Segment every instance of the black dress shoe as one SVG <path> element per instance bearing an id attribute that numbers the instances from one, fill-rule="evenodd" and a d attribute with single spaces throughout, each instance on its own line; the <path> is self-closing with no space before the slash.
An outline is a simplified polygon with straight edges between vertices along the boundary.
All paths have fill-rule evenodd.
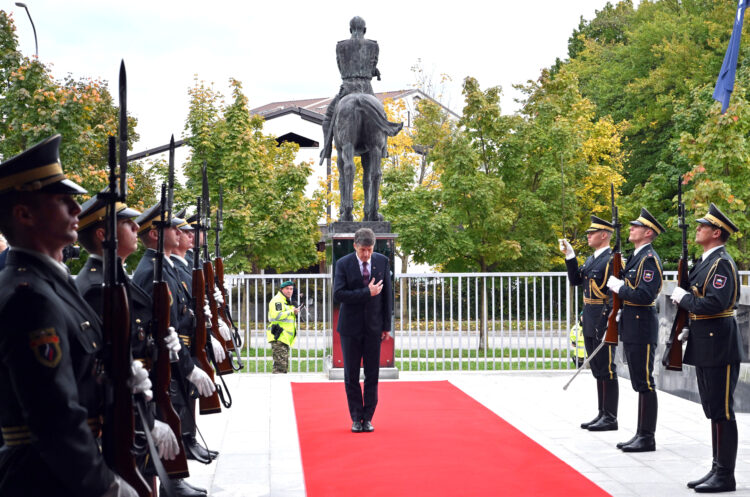
<path id="1" fill-rule="evenodd" d="M 213 459 L 205 448 L 199 444 L 194 437 L 187 435 L 183 435 L 183 443 L 186 453 L 186 458 L 189 459 L 195 460 L 204 464 L 209 464 Z"/>
<path id="2" fill-rule="evenodd" d="M 619 442 L 616 444 L 616 448 L 621 449 L 625 446 L 632 444 L 638 437 L 639 435 L 636 433 L 632 438 L 627 441 L 623 442 Z M 689 487 L 692 488 L 694 487 Z"/>
<path id="3" fill-rule="evenodd" d="M 357 433 L 361 433 L 363 430 L 363 426 L 361 422 L 360 421 L 357 421 L 353 422 L 351 429 L 352 432 Z"/>
<path id="4" fill-rule="evenodd" d="M 629 444 L 622 447 L 621 450 L 624 452 L 644 452 L 655 451 L 655 440 L 653 436 L 643 435 L 639 435 L 633 442 Z"/>
<path id="5" fill-rule="evenodd" d="M 209 449 L 208 451 L 212 459 L 216 459 L 218 457 L 219 453 L 219 451 Z"/>
<path id="6" fill-rule="evenodd" d="M 599 421 L 599 420 L 603 415 L 604 414 L 600 412 L 595 418 L 588 422 L 581 423 L 580 426 L 583 429 L 588 429 L 588 427 L 594 424 Z"/>
<path id="7" fill-rule="evenodd" d="M 207 494 L 207 490 L 203 488 L 199 487 L 193 485 L 185 479 L 181 481 L 188 487 L 195 491 L 200 492 Z"/>
<path id="8" fill-rule="evenodd" d="M 618 423 L 616 418 L 605 413 L 598 421 L 593 424 L 589 425 L 587 429 L 590 431 L 611 431 L 618 430 Z"/>
<path id="9" fill-rule="evenodd" d="M 687 487 L 689 488 L 694 488 L 699 485 L 705 482 L 712 477 L 716 470 L 715 465 L 716 464 L 714 464 L 711 469 L 706 475 L 699 479 L 687 482 Z"/>
<path id="10" fill-rule="evenodd" d="M 190 487 L 185 483 L 184 479 L 174 479 L 170 482 L 175 493 L 176 497 L 206 497 L 208 493 L 197 491 Z M 166 495 L 163 485 L 160 485 L 160 495 Z"/>
<path id="11" fill-rule="evenodd" d="M 713 493 L 735 491 L 736 489 L 736 484 L 734 474 L 718 469 L 715 473 L 704 482 L 696 486 L 694 490 L 699 493 Z"/>
<path id="12" fill-rule="evenodd" d="M 374 431 L 374 427 L 370 421 L 364 421 L 362 429 L 363 432 L 372 432 Z"/>

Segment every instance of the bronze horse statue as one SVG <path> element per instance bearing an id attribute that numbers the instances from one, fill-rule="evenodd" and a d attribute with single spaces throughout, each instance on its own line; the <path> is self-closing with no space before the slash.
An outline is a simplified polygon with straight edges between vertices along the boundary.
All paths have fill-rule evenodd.
<path id="1" fill-rule="evenodd" d="M 378 212 L 379 206 L 378 196 L 381 180 L 381 159 L 387 156 L 387 137 L 396 135 L 403 128 L 403 123 L 388 122 L 383 106 L 375 96 L 365 93 L 353 93 L 343 97 L 337 104 L 332 124 L 332 134 L 338 152 L 337 161 L 341 200 L 339 221 L 353 221 L 353 184 L 355 173 L 354 157 L 360 155 L 363 169 L 364 209 L 364 221 L 382 221 L 384 217 Z"/>

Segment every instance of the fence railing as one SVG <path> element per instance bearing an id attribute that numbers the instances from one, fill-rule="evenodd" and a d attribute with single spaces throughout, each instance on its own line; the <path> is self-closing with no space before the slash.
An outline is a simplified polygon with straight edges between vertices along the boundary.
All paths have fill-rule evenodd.
<path id="1" fill-rule="evenodd" d="M 509 273 L 433 273 L 396 275 L 393 286 L 395 294 L 394 314 L 395 366 L 401 370 L 476 370 L 575 369 L 575 350 L 571 342 L 570 330 L 582 308 L 582 293 L 578 287 L 569 287 L 565 272 Z M 246 372 L 272 372 L 272 352 L 265 338 L 268 319 L 268 303 L 278 291 L 281 282 L 290 279 L 296 283 L 295 302 L 306 303 L 298 318 L 298 338 L 290 353 L 290 372 L 323 372 L 332 354 L 331 281 L 329 274 L 296 274 L 292 275 L 226 275 L 233 316 L 244 337 L 242 354 Z M 676 279 L 676 271 L 666 271 L 665 279 Z M 750 273 L 744 270 L 740 275 L 745 285 Z"/>

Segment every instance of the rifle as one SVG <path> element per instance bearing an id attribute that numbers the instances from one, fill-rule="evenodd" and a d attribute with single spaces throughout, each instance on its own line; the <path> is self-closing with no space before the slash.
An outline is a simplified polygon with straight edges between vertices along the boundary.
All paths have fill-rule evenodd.
<path id="1" fill-rule="evenodd" d="M 682 371 L 682 343 L 677 336 L 688 326 L 688 311 L 678 306 L 677 311 L 672 326 L 662 359 L 662 364 L 667 370 Z M 688 257 L 687 226 L 685 219 L 685 207 L 682 201 L 682 176 L 678 177 L 678 212 L 679 226 L 682 232 L 682 250 L 678 265 L 678 273 L 677 286 L 689 292 Z"/>
<path id="2" fill-rule="evenodd" d="M 208 229 L 210 228 L 210 214 L 209 193 L 205 160 L 202 170 L 202 197 L 204 210 L 197 215 L 201 219 L 197 226 L 199 234 L 203 228 L 203 240 L 202 244 L 204 253 L 203 268 L 203 275 L 205 278 L 205 291 L 212 317 L 210 326 L 213 337 L 220 343 L 225 355 L 225 359 L 216 365 L 216 370 L 219 376 L 232 373 L 234 370 L 228 349 L 228 344 L 233 341 L 223 339 L 219 330 L 219 315 L 217 302 L 214 295 L 215 289 L 214 285 L 215 279 L 212 264 L 208 253 L 207 244 Z M 196 256 L 199 250 L 195 250 Z"/>
<path id="3" fill-rule="evenodd" d="M 107 405 L 102 435 L 103 455 L 109 466 L 135 489 L 140 497 L 151 497 L 151 489 L 139 471 L 132 450 L 135 440 L 134 399 L 128 384 L 132 360 L 130 316 L 126 288 L 121 276 L 121 262 L 117 255 L 117 211 L 116 204 L 120 199 L 118 194 L 116 168 L 116 148 L 115 137 L 109 136 L 109 190 L 98 195 L 107 200 L 104 248 L 104 281 L 102 290 L 103 302 L 103 323 L 105 370 L 111 382 L 112 393 L 111 402 Z"/>
<path id="4" fill-rule="evenodd" d="M 209 362 L 207 352 L 213 357 L 213 352 L 207 345 L 207 319 L 204 311 L 205 289 L 204 270 L 200 267 L 199 254 L 199 237 L 195 236 L 194 241 L 194 251 L 192 281 L 192 291 L 193 307 L 195 318 L 195 354 L 198 365 L 214 382 L 214 371 Z M 222 412 L 217 388 L 210 397 L 200 396 L 199 405 L 200 414 L 210 414 Z M 201 198 L 197 197 L 198 220 L 196 227 L 199 232 L 201 223 Z"/>
<path id="5" fill-rule="evenodd" d="M 603 347 L 606 344 L 616 345 L 618 342 L 618 328 L 617 315 L 622 305 L 622 301 L 616 293 L 612 292 L 613 306 L 608 318 L 607 329 L 602 341 L 592 352 L 564 386 L 565 391 L 571 383 L 578 375 L 590 362 Z M 612 258 L 612 275 L 617 278 L 620 277 L 622 270 L 621 245 L 620 228 L 618 209 L 614 200 L 614 187 L 611 183 L 612 224 L 615 230 L 615 240 Z"/>
<path id="6" fill-rule="evenodd" d="M 167 283 L 163 276 L 164 246 L 164 229 L 167 224 L 165 220 L 168 215 L 166 211 L 167 200 L 166 185 L 162 183 L 161 194 L 161 205 L 159 221 L 157 225 L 158 231 L 157 253 L 154 262 L 153 317 L 155 324 L 155 340 L 157 344 L 157 359 L 154 366 L 155 372 L 155 380 L 153 388 L 155 402 L 161 419 L 169 425 L 178 440 L 180 450 L 174 461 L 162 460 L 165 468 L 172 478 L 185 478 L 189 476 L 189 472 L 182 437 L 181 421 L 172 404 L 169 391 L 171 380 L 171 363 L 178 361 L 176 354 L 173 359 L 164 339 L 169 335 L 171 298 Z"/>
<path id="7" fill-rule="evenodd" d="M 235 351 L 232 362 L 232 366 L 237 372 L 243 368 L 240 356 L 240 352 L 242 345 L 242 341 L 237 327 L 234 322 L 224 281 L 224 267 L 220 247 L 220 233 L 223 229 L 223 190 L 221 186 L 219 188 L 219 203 L 217 213 L 215 232 L 215 255 L 214 260 L 216 285 L 221 292 L 224 303 L 219 310 L 221 316 L 230 327 L 232 335 L 231 345 L 227 347 L 229 351 Z"/>

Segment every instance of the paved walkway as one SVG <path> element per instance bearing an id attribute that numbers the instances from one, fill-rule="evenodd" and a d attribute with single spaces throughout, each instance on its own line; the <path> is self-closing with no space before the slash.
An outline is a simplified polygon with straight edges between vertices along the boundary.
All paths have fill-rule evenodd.
<path id="1" fill-rule="evenodd" d="M 709 468 L 711 451 L 710 426 L 698 404 L 659 391 L 659 415 L 656 434 L 657 450 L 651 453 L 627 454 L 614 448 L 617 442 L 629 439 L 635 431 L 637 398 L 626 379 L 620 379 L 620 400 L 619 431 L 594 433 L 582 430 L 577 426 L 595 415 L 596 408 L 595 383 L 589 374 L 581 374 L 565 392 L 561 389 L 571 373 L 564 372 L 427 373 L 401 372 L 401 380 L 418 381 L 448 380 L 572 466 L 614 496 L 671 496 L 696 495 L 684 485 L 688 480 L 702 476 Z M 221 452 L 220 457 L 209 466 L 190 461 L 191 482 L 209 488 L 213 497 L 301 497 L 305 494 L 290 382 L 326 382 L 327 376 L 313 373 L 292 375 L 248 374 L 226 376 L 234 401 L 234 407 L 219 414 L 199 417 L 199 425 L 210 447 Z M 738 491 L 727 495 L 750 497 L 750 414 L 738 414 L 740 442 L 736 475 Z M 342 385 L 342 410 L 346 408 Z M 374 422 L 377 429 L 377 412 Z"/>

